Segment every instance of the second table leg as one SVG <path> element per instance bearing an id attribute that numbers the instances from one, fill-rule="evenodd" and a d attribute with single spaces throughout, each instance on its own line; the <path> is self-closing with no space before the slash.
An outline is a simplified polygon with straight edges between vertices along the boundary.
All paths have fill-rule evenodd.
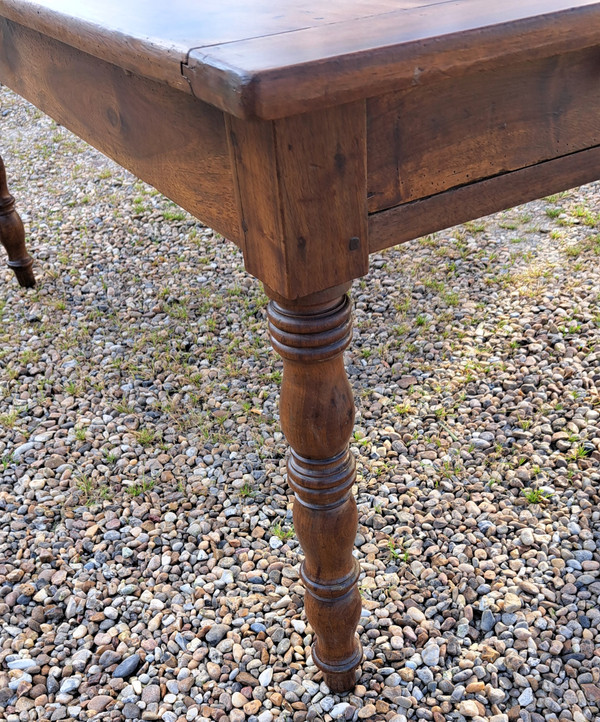
<path id="1" fill-rule="evenodd" d="M 4 162 L 0 156 L 0 242 L 4 247 L 9 257 L 8 265 L 14 272 L 20 285 L 24 287 L 31 287 L 35 285 L 35 278 L 32 270 L 33 260 L 28 254 L 25 242 L 25 233 L 22 221 L 15 209 L 14 199 L 8 191 Z"/>
<path id="2" fill-rule="evenodd" d="M 283 357 L 284 367 L 280 404 L 281 425 L 292 450 L 288 465 L 288 481 L 295 494 L 294 526 L 305 555 L 300 574 L 306 589 L 305 612 L 317 636 L 312 652 L 314 662 L 324 672 L 325 680 L 332 691 L 339 692 L 354 688 L 355 671 L 362 658 L 362 651 L 356 633 L 361 611 L 361 598 L 358 590 L 359 564 L 352 554 L 357 528 L 357 509 L 352 490 L 355 478 L 355 463 L 348 446 L 355 417 L 353 396 L 344 367 L 343 352 L 350 342 L 352 333 L 351 303 L 343 288 L 332 300 L 322 300 L 324 296 L 296 301 L 272 300 L 268 308 L 269 326 L 273 348 Z"/>

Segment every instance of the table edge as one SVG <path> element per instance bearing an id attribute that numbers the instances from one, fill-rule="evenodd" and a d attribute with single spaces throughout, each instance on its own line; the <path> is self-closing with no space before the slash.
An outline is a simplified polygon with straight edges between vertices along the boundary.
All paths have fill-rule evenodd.
<path id="1" fill-rule="evenodd" d="M 442 2 L 408 15 L 404 9 L 336 23 L 336 45 L 330 51 L 331 25 L 317 26 L 222 44 L 192 48 L 151 37 L 138 37 L 119 31 L 107 32 L 93 22 L 74 18 L 68 23 L 60 12 L 45 7 L 34 13 L 29 5 L 22 6 L 17 0 L 0 0 L 0 16 L 132 72 L 170 85 L 239 118 L 270 120 L 337 105 L 474 71 L 492 69 L 508 62 L 520 62 L 581 49 L 600 43 L 600 2 L 589 2 L 574 8 L 568 6 L 568 0 L 550 0 L 551 9 L 544 13 L 481 26 L 478 20 L 453 15 L 453 2 Z M 457 30 L 437 35 L 428 32 L 434 16 L 439 27 L 441 13 L 448 12 L 445 22 Z M 514 13 L 513 6 L 506 10 L 494 10 L 491 18 Z M 475 0 L 473 7 L 481 13 L 488 0 Z M 356 34 L 357 22 L 361 29 L 360 39 Z M 293 53 L 282 52 L 286 47 L 293 48 Z"/>
<path id="2" fill-rule="evenodd" d="M 277 57 L 277 53 L 268 51 L 279 43 L 290 42 L 293 35 L 326 37 L 327 26 L 219 45 L 191 49 L 182 70 L 195 96 L 241 119 L 256 118 L 270 120 L 345 103 L 462 74 L 470 71 L 489 70 L 507 63 L 538 59 L 599 44 L 600 32 L 600 2 L 580 7 L 561 10 L 513 21 L 395 44 L 378 45 L 325 58 L 307 56 L 295 64 L 279 65 L 267 59 Z M 266 47 L 262 55 L 268 60 L 262 67 L 249 68 L 236 61 L 241 49 L 260 44 Z"/>
<path id="3" fill-rule="evenodd" d="M 64 23 L 64 17 L 60 12 L 47 8 L 32 13 L 30 6 L 22 7 L 14 0 L 0 0 L 0 16 L 100 59 L 111 63 L 136 74 L 161 82 L 188 93 L 192 92 L 188 82 L 182 73 L 182 65 L 187 59 L 189 49 L 185 46 L 169 45 L 157 38 L 148 37 L 142 38 L 118 31 L 111 31 L 111 42 L 108 42 L 98 25 L 92 22 L 75 18 L 69 23 Z"/>

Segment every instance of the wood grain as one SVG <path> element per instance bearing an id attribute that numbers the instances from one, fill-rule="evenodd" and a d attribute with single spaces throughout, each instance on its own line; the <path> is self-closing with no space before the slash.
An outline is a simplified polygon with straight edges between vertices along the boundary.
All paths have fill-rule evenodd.
<path id="1" fill-rule="evenodd" d="M 600 144 L 600 47 L 467 76 L 448 81 L 373 98 L 368 102 L 368 179 L 369 211 L 373 212 L 431 195 L 487 177 L 524 167 Z"/>
<path id="2" fill-rule="evenodd" d="M 0 15 L 132 72 L 172 85 L 239 117 L 278 118 L 356 100 L 484 67 L 498 67 L 521 58 L 535 59 L 556 53 L 597 45 L 600 28 L 600 3 L 595 0 L 437 0 L 318 0 L 252 0 L 224 0 L 218 3 L 176 0 L 167 3 L 147 0 L 0 0 Z"/>
<path id="3" fill-rule="evenodd" d="M 184 71 L 196 96 L 239 117 L 277 118 L 414 86 L 471 72 L 502 67 L 509 63 L 534 60 L 598 45 L 600 33 L 600 3 L 589 0 L 578 2 L 567 0 L 454 0 L 411 9 L 401 8 L 389 13 L 375 14 L 359 19 L 196 49 L 191 52 Z"/>
<path id="4" fill-rule="evenodd" d="M 313 660 L 324 673 L 327 684 L 333 692 L 346 691 L 355 685 L 355 669 L 362 659 L 362 651 L 355 633 L 361 611 L 361 601 L 357 584 L 361 568 L 352 554 L 357 528 L 357 508 L 352 492 L 355 475 L 355 462 L 347 444 L 353 429 L 355 411 L 352 391 L 344 369 L 343 354 L 352 337 L 351 305 L 346 294 L 329 301 L 317 303 L 308 299 L 282 305 L 272 300 L 268 307 L 269 329 L 274 349 L 283 357 L 284 367 L 280 404 L 281 425 L 292 450 L 288 463 L 288 482 L 294 492 L 294 527 L 305 554 L 300 573 L 306 589 L 305 606 L 306 615 L 317 635 L 312 651 Z"/>
<path id="5" fill-rule="evenodd" d="M 66 127 L 195 215 L 232 240 L 239 241 L 239 226 L 224 118 L 220 111 L 166 85 L 133 74 L 17 24 L 0 19 L 0 80 Z"/>
<path id="6" fill-rule="evenodd" d="M 324 25 L 402 8 L 418 7 L 432 0 L 331 0 L 324 4 L 306 0 L 273 4 L 272 0 L 223 0 L 217 3 L 201 2 L 194 0 L 171 0 L 167 3 L 147 0 L 16 0 L 0 0 L 0 15 L 88 53 L 144 76 L 162 81 L 190 93 L 190 86 L 181 72 L 181 63 L 186 61 L 189 51 L 196 47 L 230 43 L 245 39 Z"/>
<path id="7" fill-rule="evenodd" d="M 436 195 L 373 214 L 369 218 L 369 238 L 370 252 L 376 252 L 409 240 L 542 197 L 597 180 L 600 176 L 600 147 L 596 147 L 461 187 Z"/>
<path id="8" fill-rule="evenodd" d="M 230 143 L 235 164 L 242 226 L 244 255 L 247 270 L 283 297 L 293 299 L 348 281 L 365 274 L 368 269 L 366 182 L 366 119 L 364 102 L 272 122 L 229 120 Z"/>

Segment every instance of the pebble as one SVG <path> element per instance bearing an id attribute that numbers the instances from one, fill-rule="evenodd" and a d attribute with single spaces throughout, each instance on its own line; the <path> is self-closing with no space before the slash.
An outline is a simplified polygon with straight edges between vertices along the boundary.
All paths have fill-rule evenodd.
<path id="1" fill-rule="evenodd" d="M 425 616 L 421 610 L 416 607 L 409 607 L 407 613 L 412 620 L 419 624 L 425 621 Z"/>
<path id="2" fill-rule="evenodd" d="M 114 701 L 114 699 L 107 695 L 97 695 L 92 698 L 88 703 L 87 708 L 95 712 L 101 712 L 108 708 Z"/>
<path id="3" fill-rule="evenodd" d="M 535 543 L 533 531 L 528 528 L 526 528 L 521 531 L 520 538 L 521 542 L 526 546 L 531 546 Z"/>
<path id="4" fill-rule="evenodd" d="M 421 653 L 422 662 L 429 667 L 437 666 L 440 658 L 440 649 L 437 644 L 433 643 L 426 646 Z"/>
<path id="5" fill-rule="evenodd" d="M 134 674 L 138 670 L 141 665 L 141 658 L 139 654 L 135 654 L 128 657 L 121 662 L 115 669 L 111 675 L 115 678 L 127 678 Z"/>
<path id="6" fill-rule="evenodd" d="M 8 669 L 26 670 L 31 668 L 37 666 L 36 661 L 28 658 L 15 658 L 17 659 L 7 660 Z"/>
<path id="7" fill-rule="evenodd" d="M 470 700 L 464 700 L 459 703 L 458 709 L 459 713 L 466 717 L 476 717 L 481 716 L 481 711 L 479 706 L 476 701 Z"/>
<path id="8" fill-rule="evenodd" d="M 79 687 L 81 683 L 81 679 L 76 677 L 72 677 L 63 680 L 60 686 L 59 692 L 62 694 L 71 694 L 76 691 Z"/>
<path id="9" fill-rule="evenodd" d="M 214 645 L 218 644 L 226 635 L 230 629 L 226 625 L 220 624 L 216 624 L 211 627 L 207 633 L 205 638 L 208 643 Z"/>
<path id="10" fill-rule="evenodd" d="M 148 686 L 143 689 L 141 696 L 143 702 L 147 704 L 158 703 L 161 698 L 161 691 L 158 685 L 153 684 Z"/>
<path id="11" fill-rule="evenodd" d="M 376 706 L 372 704 L 368 704 L 358 710 L 358 719 L 369 719 L 375 716 L 377 711 Z"/>
<path id="12" fill-rule="evenodd" d="M 259 680 L 259 684 L 263 687 L 268 687 L 272 680 L 273 676 L 273 670 L 270 666 L 260 673 L 258 680 Z"/>
<path id="13" fill-rule="evenodd" d="M 494 627 L 496 623 L 496 617 L 490 609 L 485 609 L 482 614 L 481 621 L 481 627 L 482 631 L 487 632 L 491 631 Z"/>
<path id="14" fill-rule="evenodd" d="M 341 702 L 333 707 L 330 711 L 330 714 L 333 719 L 347 718 L 351 718 L 355 710 L 349 703 L 345 702 Z"/>
<path id="15" fill-rule="evenodd" d="M 509 614 L 519 610 L 522 606 L 522 602 L 520 598 L 516 595 L 512 593 L 507 593 L 504 598 L 504 613 Z"/>
<path id="16" fill-rule="evenodd" d="M 534 698 L 533 692 L 531 687 L 526 687 L 523 691 L 518 697 L 518 701 L 521 706 L 525 707 L 533 702 Z"/>

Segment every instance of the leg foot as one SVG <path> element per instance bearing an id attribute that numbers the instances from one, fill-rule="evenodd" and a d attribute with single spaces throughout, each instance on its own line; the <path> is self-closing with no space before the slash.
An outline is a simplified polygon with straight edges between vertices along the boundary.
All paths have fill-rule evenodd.
<path id="1" fill-rule="evenodd" d="M 35 278 L 32 270 L 33 260 L 29 255 L 26 248 L 24 227 L 21 219 L 15 209 L 14 199 L 8 191 L 4 164 L 0 156 L 0 242 L 6 250 L 9 258 L 8 265 L 14 272 L 20 285 L 24 287 L 31 287 L 35 285 Z"/>
<path id="2" fill-rule="evenodd" d="M 363 656 L 356 632 L 361 610 L 361 600 L 358 590 L 359 564 L 352 554 L 357 527 L 357 508 L 352 492 L 355 475 L 354 458 L 347 447 L 354 421 L 354 405 L 352 393 L 343 365 L 343 352 L 350 342 L 352 333 L 350 301 L 345 294 L 331 300 L 315 302 L 305 299 L 294 302 L 271 301 L 268 310 L 270 332 L 273 346 L 285 361 L 280 406 L 282 428 L 292 449 L 288 465 L 288 481 L 295 494 L 294 527 L 305 554 L 300 574 L 306 587 L 305 612 L 317 636 L 312 653 L 314 662 L 323 672 L 331 691 L 342 692 L 355 687 L 355 671 Z"/>

